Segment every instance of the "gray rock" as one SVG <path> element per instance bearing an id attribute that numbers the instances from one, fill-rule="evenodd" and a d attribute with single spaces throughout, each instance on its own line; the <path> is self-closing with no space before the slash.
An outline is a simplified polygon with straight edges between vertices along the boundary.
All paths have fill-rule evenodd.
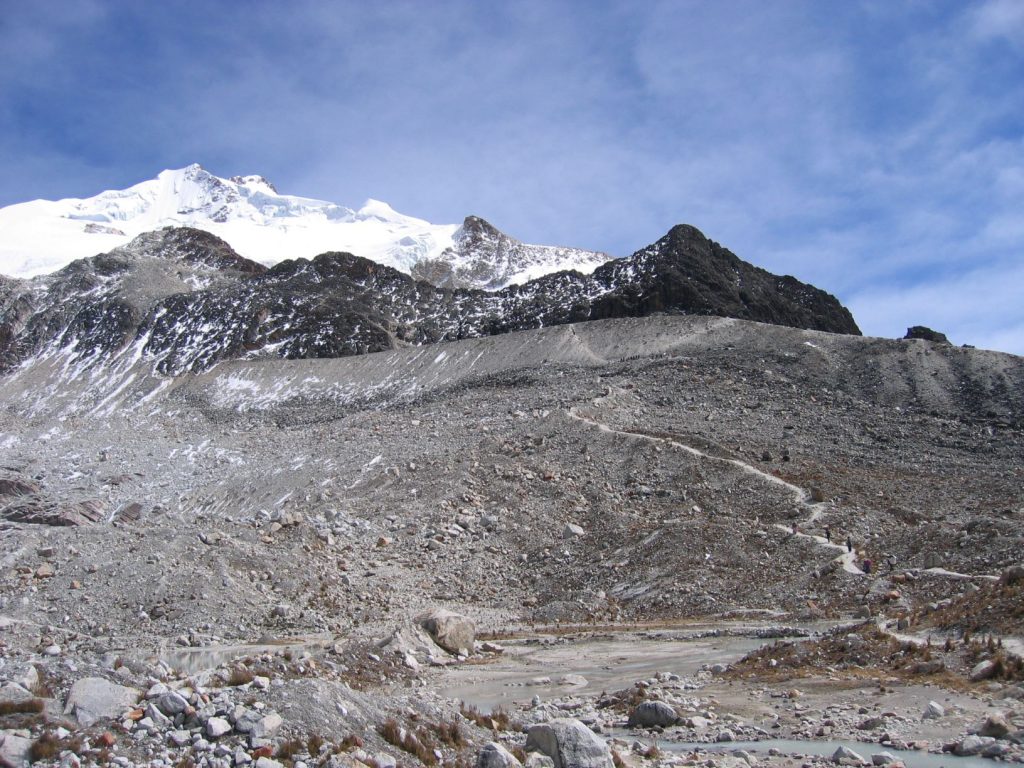
<path id="1" fill-rule="evenodd" d="M 263 739 L 268 738 L 274 734 L 280 727 L 283 723 L 282 717 L 278 714 L 273 712 L 264 716 L 255 722 L 250 731 L 251 738 L 256 739 Z"/>
<path id="2" fill-rule="evenodd" d="M 922 715 L 923 720 L 942 718 L 945 714 L 944 707 L 935 701 L 930 701 L 926 707 Z"/>
<path id="3" fill-rule="evenodd" d="M 606 743 L 578 720 L 567 718 L 559 718 L 529 727 L 525 749 L 543 753 L 552 759 L 555 768 L 614 768 L 610 751 Z"/>
<path id="4" fill-rule="evenodd" d="M 833 754 L 831 758 L 833 762 L 843 764 L 851 764 L 862 765 L 866 764 L 866 760 L 860 755 L 854 751 L 844 746 L 840 746 Z"/>
<path id="5" fill-rule="evenodd" d="M 721 743 L 731 742 L 735 740 L 735 736 L 733 732 L 728 729 L 724 729 L 717 734 L 714 741 Z"/>
<path id="6" fill-rule="evenodd" d="M 153 703 L 149 703 L 145 709 L 145 716 L 151 720 L 157 728 L 166 729 L 172 725 L 172 719 L 163 714 Z"/>
<path id="7" fill-rule="evenodd" d="M 266 757 L 261 756 L 256 761 L 253 768 L 284 768 L 283 764 L 276 760 Z"/>
<path id="8" fill-rule="evenodd" d="M 436 609 L 420 619 L 420 625 L 426 630 L 437 645 L 453 654 L 459 654 L 461 650 L 470 650 L 474 648 L 475 632 L 475 624 L 468 618 L 444 609 Z"/>
<path id="9" fill-rule="evenodd" d="M 1002 756 L 1011 750 L 1008 744 L 1000 742 L 996 742 L 986 747 L 981 753 L 983 757 L 992 758 Z"/>
<path id="10" fill-rule="evenodd" d="M 119 716 L 136 704 L 141 696 L 141 692 L 134 688 L 118 685 L 101 678 L 82 678 L 74 683 L 69 693 L 64 714 L 73 714 L 82 725 L 88 727 L 102 719 L 111 719 Z"/>
<path id="11" fill-rule="evenodd" d="M 538 752 L 528 752 L 525 763 L 525 768 L 554 768 L 554 762 L 550 756 Z"/>
<path id="12" fill-rule="evenodd" d="M 477 757 L 476 768 L 515 768 L 521 765 L 519 761 L 503 746 L 495 742 L 489 742 L 482 748 Z"/>
<path id="13" fill-rule="evenodd" d="M 580 537 L 585 535 L 585 529 L 578 525 L 573 523 L 567 523 L 563 530 L 563 538 L 570 539 Z"/>
<path id="14" fill-rule="evenodd" d="M 860 722 L 856 727 L 861 730 L 873 730 L 882 727 L 886 724 L 886 719 L 881 716 L 874 716 L 866 719 Z"/>
<path id="15" fill-rule="evenodd" d="M 233 729 L 232 725 L 224 718 L 220 717 L 210 717 L 206 723 L 205 729 L 206 735 L 212 738 L 217 738 L 231 732 Z"/>
<path id="16" fill-rule="evenodd" d="M 191 732 L 187 730 L 173 730 L 168 733 L 168 742 L 177 747 L 182 747 L 191 744 Z"/>
<path id="17" fill-rule="evenodd" d="M 169 717 L 186 712 L 190 706 L 187 700 L 180 694 L 174 691 L 169 691 L 162 694 L 155 699 L 154 704 L 159 710 Z"/>
<path id="18" fill-rule="evenodd" d="M 994 738 L 975 735 L 970 735 L 957 744 L 954 750 L 955 754 L 962 756 L 971 756 L 980 754 L 989 746 L 995 742 Z"/>
<path id="19" fill-rule="evenodd" d="M 679 719 L 675 709 L 663 701 L 645 701 L 640 704 L 629 714 L 628 727 L 650 728 L 658 726 L 665 727 L 675 725 Z"/>
<path id="20" fill-rule="evenodd" d="M 993 661 L 989 660 L 985 660 L 980 662 L 971 669 L 969 677 L 972 682 L 977 682 L 985 680 L 992 676 L 995 669 L 995 665 Z"/>
<path id="21" fill-rule="evenodd" d="M 34 740 L 19 735 L 12 731 L 5 730 L 0 732 L 0 765 L 7 765 L 20 767 L 29 765 L 29 752 Z"/>
<path id="22" fill-rule="evenodd" d="M 879 766 L 888 765 L 897 762 L 897 758 L 889 752 L 885 751 L 878 753 L 871 754 L 871 761 L 872 765 Z"/>
<path id="23" fill-rule="evenodd" d="M 685 722 L 687 726 L 696 729 L 702 729 L 707 728 L 709 724 L 709 719 L 696 715 L 687 718 Z"/>

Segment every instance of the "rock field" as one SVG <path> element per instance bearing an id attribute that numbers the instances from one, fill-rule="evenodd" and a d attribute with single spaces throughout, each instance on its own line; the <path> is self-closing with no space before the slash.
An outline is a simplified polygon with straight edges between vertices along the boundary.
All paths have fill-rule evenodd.
<path id="1" fill-rule="evenodd" d="M 1024 761 L 1021 653 L 1024 622 L 1018 566 L 1024 557 L 1024 358 L 915 339 L 881 340 L 705 317 L 659 316 L 594 322 L 340 359 L 221 363 L 208 372 L 164 379 L 141 366 L 123 368 L 104 390 L 85 378 L 70 390 L 56 361 L 0 379 L 0 764 L 269 766 L 512 765 L 800 765 L 858 760 L 858 756 L 725 748 L 729 743 L 777 739 L 863 741 L 865 762 L 895 763 L 904 749 Z M 440 694 L 457 671 L 517 663 L 519 650 L 537 641 L 595 654 L 606 637 L 659 637 L 698 622 L 769 643 L 747 658 L 713 658 L 692 674 L 660 669 L 614 691 L 569 681 L 575 692 L 523 689 L 506 711 L 483 713 Z"/>

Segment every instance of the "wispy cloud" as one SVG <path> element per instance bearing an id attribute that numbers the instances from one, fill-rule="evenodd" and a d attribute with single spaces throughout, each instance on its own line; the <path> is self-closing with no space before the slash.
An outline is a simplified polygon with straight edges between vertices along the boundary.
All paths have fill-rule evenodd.
<path id="1" fill-rule="evenodd" d="M 0 22 L 0 151 L 4 164 L 0 204 L 38 196 L 80 195 L 149 178 L 158 170 L 198 160 L 219 174 L 262 172 L 285 191 L 357 205 L 366 197 L 383 198 L 402 211 L 437 221 L 453 221 L 474 212 L 524 240 L 585 246 L 623 256 L 652 241 L 677 222 L 693 223 L 749 261 L 814 282 L 848 300 L 865 330 L 892 336 L 929 319 L 955 339 L 1024 353 L 1024 304 L 1012 279 L 1024 253 L 1024 6 L 1015 0 L 962 3 L 679 1 L 570 3 L 525 2 L 249 3 L 246 8 L 193 2 L 142 5 L 97 1 L 48 4 L 45 13 L 18 6 Z"/>

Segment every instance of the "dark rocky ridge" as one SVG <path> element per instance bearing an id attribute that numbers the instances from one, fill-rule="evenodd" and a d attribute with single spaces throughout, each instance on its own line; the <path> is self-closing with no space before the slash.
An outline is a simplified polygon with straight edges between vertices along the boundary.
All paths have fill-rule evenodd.
<path id="1" fill-rule="evenodd" d="M 9 370 L 35 355 L 66 354 L 72 363 L 89 365 L 128 352 L 154 362 L 157 371 L 168 374 L 203 370 L 221 360 L 253 357 L 320 358 L 366 353 L 401 346 L 497 334 L 580 321 L 669 313 L 725 316 L 808 329 L 859 335 L 852 316 L 833 296 L 790 277 L 778 277 L 746 263 L 690 226 L 677 226 L 656 243 L 625 259 L 608 262 L 589 276 L 565 271 L 495 292 L 441 288 L 366 259 L 346 253 L 325 253 L 311 260 L 286 260 L 269 269 L 239 256 L 221 239 L 197 229 L 169 228 L 140 236 L 121 249 L 73 263 L 52 276 L 0 284 L 0 370 Z"/>

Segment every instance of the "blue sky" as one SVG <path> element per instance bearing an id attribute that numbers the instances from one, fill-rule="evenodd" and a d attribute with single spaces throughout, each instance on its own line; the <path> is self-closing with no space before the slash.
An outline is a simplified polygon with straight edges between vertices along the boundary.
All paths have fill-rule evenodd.
<path id="1" fill-rule="evenodd" d="M 262 173 L 282 191 L 357 206 L 369 197 L 385 200 L 399 211 L 441 223 L 477 214 L 524 241 L 593 248 L 624 256 L 655 240 L 676 223 L 691 223 L 753 264 L 809 281 L 841 297 L 868 335 L 901 336 L 910 324 L 929 324 L 959 342 L 1024 354 L 1024 0 L 665 2 L 470 2 L 137 2 L 0 0 L 0 206 L 35 198 L 81 197 L 151 178 L 162 169 L 199 162 L 219 176 Z"/>

